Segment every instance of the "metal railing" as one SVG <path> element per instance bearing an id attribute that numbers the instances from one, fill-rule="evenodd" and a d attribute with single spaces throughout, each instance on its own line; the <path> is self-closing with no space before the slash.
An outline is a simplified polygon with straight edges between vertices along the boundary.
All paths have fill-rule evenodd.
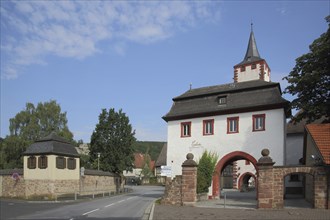
<path id="1" fill-rule="evenodd" d="M 132 192 L 132 189 L 130 188 L 122 188 L 124 189 L 112 190 L 94 190 L 80 191 L 62 192 L 58 192 L 54 193 L 54 199 L 55 201 L 59 201 L 74 200 L 74 201 L 84 199 L 92 199 L 105 197 L 109 197 L 121 194 Z"/>

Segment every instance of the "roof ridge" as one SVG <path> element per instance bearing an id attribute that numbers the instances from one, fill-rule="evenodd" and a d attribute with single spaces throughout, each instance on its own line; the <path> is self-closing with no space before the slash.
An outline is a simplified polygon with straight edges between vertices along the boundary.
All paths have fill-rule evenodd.
<path id="1" fill-rule="evenodd" d="M 277 82 L 268 82 L 263 80 L 257 79 L 259 80 L 254 80 L 242 82 L 236 82 L 216 85 L 197 88 L 188 90 L 182 94 L 172 99 L 173 101 L 185 99 L 194 97 L 198 97 L 207 95 L 225 93 L 231 93 L 235 91 L 235 92 L 243 90 L 256 89 L 261 87 L 265 87 L 279 85 L 279 83 Z M 208 91 L 211 89 L 217 89 L 219 90 L 215 91 Z M 223 90 L 222 91 L 219 89 L 223 88 Z M 258 83 L 257 85 L 255 84 Z M 202 91 L 205 90 L 204 92 Z"/>

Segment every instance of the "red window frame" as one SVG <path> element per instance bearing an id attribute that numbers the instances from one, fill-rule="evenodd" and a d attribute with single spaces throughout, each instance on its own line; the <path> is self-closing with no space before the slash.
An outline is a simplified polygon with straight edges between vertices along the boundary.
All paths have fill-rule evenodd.
<path id="1" fill-rule="evenodd" d="M 230 134 L 239 133 L 239 117 L 231 117 L 227 118 L 227 134 Z M 235 129 L 235 131 L 231 131 L 230 128 L 230 122 L 232 121 L 237 121 L 236 131 Z"/>
<path id="2" fill-rule="evenodd" d="M 182 122 L 181 125 L 181 137 L 191 137 L 191 122 Z M 185 134 L 185 126 L 189 126 L 188 129 L 188 134 Z"/>
<path id="3" fill-rule="evenodd" d="M 205 136 L 209 135 L 213 135 L 214 133 L 214 119 L 210 119 L 206 120 L 203 120 L 203 135 Z M 211 132 L 207 133 L 207 127 L 206 127 L 209 122 L 211 125 L 210 130 L 211 128 Z"/>
<path id="4" fill-rule="evenodd" d="M 265 125 L 266 115 L 264 114 L 258 114 L 256 115 L 252 115 L 252 121 L 253 125 L 252 129 L 254 129 L 251 131 L 256 132 L 261 131 L 265 131 Z M 256 124 L 257 126 L 256 121 L 258 118 L 262 118 L 263 122 L 262 120 L 262 125 L 261 129 L 257 129 L 256 126 Z"/>

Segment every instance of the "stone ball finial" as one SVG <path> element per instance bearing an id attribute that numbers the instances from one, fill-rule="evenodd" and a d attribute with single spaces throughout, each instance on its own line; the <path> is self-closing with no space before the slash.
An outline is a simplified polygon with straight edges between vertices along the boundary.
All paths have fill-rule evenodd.
<path id="1" fill-rule="evenodd" d="M 187 161 L 188 160 L 192 160 L 194 157 L 195 156 L 191 153 L 188 153 L 186 156 Z"/>
<path id="2" fill-rule="evenodd" d="M 269 155 L 270 153 L 269 149 L 266 148 L 261 151 L 262 156 L 258 161 L 258 165 L 265 166 L 273 166 L 275 163 Z"/>
<path id="3" fill-rule="evenodd" d="M 270 152 L 269 149 L 266 148 L 261 151 L 261 155 L 265 157 L 269 156 Z"/>
<path id="4" fill-rule="evenodd" d="M 188 153 L 186 156 L 186 158 L 187 160 L 183 162 L 182 167 L 196 167 L 198 166 L 196 162 L 193 160 L 194 156 L 192 153 Z"/>

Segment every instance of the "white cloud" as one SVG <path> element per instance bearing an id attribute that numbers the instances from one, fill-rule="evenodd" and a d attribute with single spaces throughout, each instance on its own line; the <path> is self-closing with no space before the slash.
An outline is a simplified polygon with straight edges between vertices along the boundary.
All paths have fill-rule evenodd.
<path id="1" fill-rule="evenodd" d="M 104 40 L 110 40 L 114 49 L 121 55 L 125 54 L 125 48 L 119 45 L 125 45 L 126 40 L 141 43 L 151 43 L 163 40 L 172 36 L 176 33 L 193 27 L 197 24 L 203 22 L 217 21 L 219 17 L 219 8 L 215 7 L 215 3 L 209 2 L 193 2 L 185 1 L 163 2 L 153 1 L 137 2 L 115 1 L 15 1 L 6 1 L 1 3 L 1 50 L 2 62 L 1 77 L 8 79 L 16 78 L 22 69 L 32 64 L 47 64 L 47 56 L 52 55 L 77 59 L 82 59 L 103 51 L 97 45 Z"/>

